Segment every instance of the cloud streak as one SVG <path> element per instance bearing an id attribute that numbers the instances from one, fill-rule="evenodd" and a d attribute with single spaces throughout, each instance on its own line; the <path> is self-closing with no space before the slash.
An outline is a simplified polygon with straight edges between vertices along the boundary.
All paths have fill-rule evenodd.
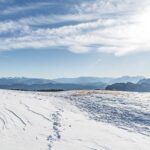
<path id="1" fill-rule="evenodd" d="M 69 50 L 75 53 L 84 53 L 92 51 L 107 53 L 112 53 L 119 56 L 136 52 L 150 51 L 150 28 L 149 30 L 150 22 L 149 16 L 150 14 L 150 5 L 148 0 L 143 1 L 137 0 L 136 2 L 132 0 L 121 1 L 117 0 L 95 0 L 90 2 L 84 1 L 73 5 L 68 13 L 62 14 L 49 14 L 41 15 L 40 11 L 38 16 L 33 16 L 23 17 L 15 21 L 11 20 L 4 21 L 0 21 L 0 51 L 19 49 L 30 48 L 38 49 L 45 48 L 55 48 L 60 47 L 65 50 Z M 42 7 L 39 3 L 36 6 L 24 7 L 24 11 L 35 9 Z M 6 12 L 12 13 L 20 11 L 21 8 L 15 7 Z M 140 8 L 145 8 L 144 11 Z"/>
<path id="2" fill-rule="evenodd" d="M 11 14 L 18 13 L 26 11 L 36 10 L 37 9 L 41 9 L 49 5 L 53 5 L 55 3 L 42 2 L 38 2 L 40 3 L 33 3 L 27 4 L 24 6 L 18 6 L 10 7 L 2 11 L 1 12 L 2 15 L 6 15 Z"/>

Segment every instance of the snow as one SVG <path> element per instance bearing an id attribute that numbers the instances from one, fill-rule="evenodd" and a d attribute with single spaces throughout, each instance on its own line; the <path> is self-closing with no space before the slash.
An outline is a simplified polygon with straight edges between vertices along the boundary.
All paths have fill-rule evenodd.
<path id="1" fill-rule="evenodd" d="M 149 150 L 150 144 L 150 93 L 133 93 L 121 92 L 99 91 L 75 91 L 51 93 L 29 92 L 14 91 L 4 90 L 0 90 L 0 149 L 5 150 Z"/>

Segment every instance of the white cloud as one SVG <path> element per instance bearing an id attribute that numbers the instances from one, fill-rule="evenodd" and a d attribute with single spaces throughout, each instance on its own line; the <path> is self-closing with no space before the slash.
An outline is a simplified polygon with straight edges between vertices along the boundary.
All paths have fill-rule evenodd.
<path id="1" fill-rule="evenodd" d="M 37 18 L 30 17 L 21 19 L 15 22 L 11 21 L 7 22 L 0 22 L 0 33 L 20 31 L 21 37 L 18 33 L 14 36 L 7 37 L 0 39 L 0 51 L 26 48 L 36 48 L 61 47 L 65 48 L 75 53 L 84 53 L 92 51 L 107 53 L 112 53 L 118 56 L 136 52 L 145 51 L 150 51 L 150 27 L 150 6 L 148 0 L 143 1 L 139 0 L 136 1 L 132 0 L 121 1 L 117 0 L 103 0 L 99 1 L 97 0 L 94 2 L 85 2 L 78 5 L 74 7 L 77 12 L 75 14 L 57 15 L 38 16 Z M 31 25 L 38 25 L 56 23 L 63 22 L 66 21 L 78 21 L 79 23 L 75 25 L 65 25 L 61 27 L 53 28 L 41 28 L 33 29 Z M 145 8 L 143 10 L 140 8 Z"/>
<path id="2" fill-rule="evenodd" d="M 7 32 L 8 33 L 18 31 L 22 31 L 27 32 L 28 29 L 29 31 L 29 26 L 25 25 L 20 23 L 21 24 L 12 21 L 9 21 L 5 22 L 0 22 L 0 32 L 1 34 Z"/>

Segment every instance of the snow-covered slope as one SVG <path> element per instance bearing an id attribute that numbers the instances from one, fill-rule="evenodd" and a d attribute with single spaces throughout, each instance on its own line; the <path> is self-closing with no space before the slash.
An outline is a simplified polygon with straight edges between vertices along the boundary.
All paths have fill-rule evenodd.
<path id="1" fill-rule="evenodd" d="M 52 93 L 23 92 L 15 91 L 0 90 L 0 149 L 5 150 L 149 150 L 150 144 L 150 94 L 129 93 L 102 91 L 76 91 Z"/>

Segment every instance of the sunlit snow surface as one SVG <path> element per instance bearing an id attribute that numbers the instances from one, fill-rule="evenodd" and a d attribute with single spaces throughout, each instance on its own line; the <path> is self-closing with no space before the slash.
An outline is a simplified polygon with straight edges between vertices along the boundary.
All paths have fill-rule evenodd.
<path id="1" fill-rule="evenodd" d="M 136 93 L 101 91 L 74 91 L 50 93 L 26 92 L 0 90 L 0 150 L 149 150 L 150 146 L 150 93 Z"/>

